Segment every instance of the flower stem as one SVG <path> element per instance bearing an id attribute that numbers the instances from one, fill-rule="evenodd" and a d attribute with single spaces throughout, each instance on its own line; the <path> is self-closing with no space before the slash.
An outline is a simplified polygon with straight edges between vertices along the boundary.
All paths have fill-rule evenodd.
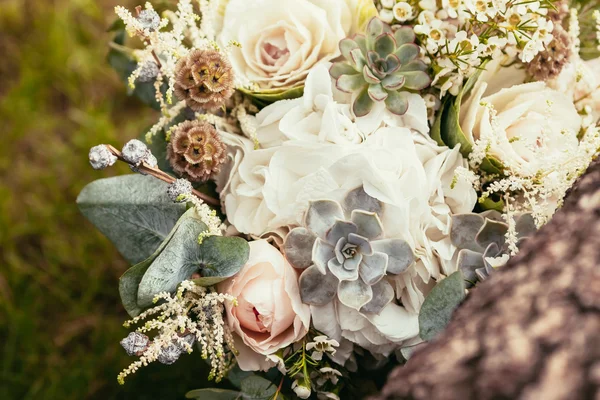
<path id="1" fill-rule="evenodd" d="M 152 167 L 147 164 L 143 162 L 138 166 L 135 166 L 138 170 L 146 174 L 150 175 L 167 183 L 173 183 L 176 179 L 171 176 L 158 168 Z M 219 200 L 209 196 L 193 188 L 192 193 L 206 203 L 213 206 L 219 206 L 220 204 Z M 129 164 L 123 157 L 121 152 L 112 145 L 106 145 L 107 149 L 121 161 Z"/>

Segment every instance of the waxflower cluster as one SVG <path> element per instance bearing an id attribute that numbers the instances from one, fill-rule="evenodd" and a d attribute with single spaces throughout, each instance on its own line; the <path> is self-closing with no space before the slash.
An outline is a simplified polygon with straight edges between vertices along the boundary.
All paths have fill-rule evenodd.
<path id="1" fill-rule="evenodd" d="M 136 174 L 99 180 L 84 188 L 78 200 L 82 213 L 112 241 L 132 267 L 121 276 L 119 290 L 124 308 L 133 317 L 125 326 L 139 326 L 120 342 L 128 355 L 138 358 L 118 376 L 119 382 L 152 361 L 170 365 L 194 350 L 210 363 L 210 379 L 229 380 L 229 389 L 200 388 L 187 394 L 188 398 L 204 398 L 215 393 L 230 398 L 355 399 L 357 387 L 370 388 L 377 372 L 403 361 L 445 327 L 437 312 L 451 313 L 459 305 L 456 297 L 479 285 L 494 285 L 506 264 L 562 206 L 566 194 L 600 152 L 600 57 L 600 14 L 597 1 L 531 0 L 179 0 L 159 6 L 147 3 L 132 10 L 120 7 L 110 58 L 127 71 L 130 92 L 158 111 L 156 122 L 140 139 L 123 138 L 123 150 L 102 143 L 89 151 L 90 165 L 102 170 L 121 160 Z"/>

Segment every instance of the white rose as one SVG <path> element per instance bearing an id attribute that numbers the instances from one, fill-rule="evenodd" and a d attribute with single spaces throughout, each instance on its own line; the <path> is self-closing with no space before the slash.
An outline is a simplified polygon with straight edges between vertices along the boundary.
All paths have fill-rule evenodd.
<path id="1" fill-rule="evenodd" d="M 483 138 L 488 144 L 487 153 L 495 157 L 507 167 L 512 168 L 524 174 L 535 174 L 540 167 L 539 162 L 543 159 L 547 160 L 552 154 L 576 149 L 578 145 L 577 136 L 581 127 L 581 120 L 571 98 L 564 94 L 548 88 L 544 82 L 538 82 L 516 85 L 486 96 L 488 85 L 485 79 L 481 79 L 473 90 L 470 97 L 461 107 L 460 126 L 471 143 Z M 543 151 L 543 157 L 539 156 Z"/>
<path id="2" fill-rule="evenodd" d="M 584 110 L 586 117 L 586 126 L 595 124 L 600 118 L 600 58 L 584 61 L 577 57 L 572 60 L 569 64 L 565 65 L 559 76 L 548 82 L 549 87 L 564 93 L 572 98 L 579 110 Z"/>
<path id="3" fill-rule="evenodd" d="M 217 40 L 220 45 L 225 46 L 232 41 L 240 43 L 242 48 L 232 49 L 230 59 L 238 79 L 255 83 L 262 89 L 284 89 L 302 84 L 309 70 L 319 63 L 333 59 L 340 54 L 338 46 L 340 40 L 359 30 L 359 26 L 365 23 L 369 16 L 375 15 L 376 11 L 372 2 L 363 0 L 228 0 L 223 17 L 223 26 Z"/>

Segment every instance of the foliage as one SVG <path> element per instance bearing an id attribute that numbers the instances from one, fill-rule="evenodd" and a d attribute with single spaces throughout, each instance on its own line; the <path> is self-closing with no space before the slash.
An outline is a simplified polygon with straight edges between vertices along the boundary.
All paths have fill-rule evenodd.
<path id="1" fill-rule="evenodd" d="M 87 151 L 97 143 L 122 143 L 139 135 L 157 115 L 134 98 L 127 97 L 124 85 L 103 59 L 112 35 L 105 32 L 115 1 L 91 0 L 39 2 L 4 0 L 0 12 L 0 48 L 5 56 L 0 61 L 0 116 L 3 144 L 0 153 L 0 335 L 0 399 L 181 399 L 189 388 L 201 386 L 208 369 L 197 354 L 183 357 L 175 366 L 151 365 L 139 376 L 133 376 L 125 387 L 118 386 L 115 377 L 131 360 L 116 344 L 128 333 L 120 324 L 128 317 L 119 302 L 117 287 L 119 277 L 128 267 L 112 243 L 86 221 L 75 205 L 76 194 L 93 179 L 128 173 L 124 164 L 101 173 L 88 168 Z M 126 0 L 118 2 L 134 8 L 139 2 Z"/>
<path id="2" fill-rule="evenodd" d="M 465 297 L 465 282 L 462 274 L 459 270 L 441 281 L 434 287 L 426 298 L 421 309 L 419 317 L 420 338 L 426 341 L 434 339 L 439 333 L 443 331 L 449 322 L 453 312 L 463 300 Z"/>

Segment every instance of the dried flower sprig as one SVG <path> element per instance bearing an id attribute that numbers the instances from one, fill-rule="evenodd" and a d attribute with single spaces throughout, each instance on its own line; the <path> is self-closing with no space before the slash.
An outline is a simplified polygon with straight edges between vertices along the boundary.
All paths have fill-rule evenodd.
<path id="1" fill-rule="evenodd" d="M 195 285 L 193 281 L 186 280 L 181 283 L 175 295 L 160 292 L 154 299 L 155 306 L 147 310 L 138 316 L 126 322 L 123 326 L 128 327 L 146 320 L 146 322 L 121 342 L 123 346 L 129 354 L 141 357 L 118 375 L 118 383 L 123 384 L 126 377 L 152 362 L 157 361 L 167 364 L 175 362 L 183 352 L 192 353 L 193 343 L 197 342 L 201 350 L 201 357 L 210 360 L 211 368 L 209 378 L 218 382 L 223 378 L 231 363 L 235 352 L 232 335 L 224 321 L 223 316 L 224 309 L 223 304 L 226 300 L 237 304 L 237 300 L 231 295 L 218 293 L 211 289 Z M 145 334 L 156 331 L 156 334 L 151 341 Z"/>
<path id="2" fill-rule="evenodd" d="M 135 167 L 138 172 L 152 176 L 165 182 L 170 184 L 174 182 L 176 179 L 160 169 L 155 165 L 148 164 L 147 160 L 143 160 L 137 165 L 131 164 L 128 160 L 124 158 L 123 153 L 111 145 L 97 145 L 90 152 L 90 162 L 95 169 L 102 169 L 114 164 L 115 160 L 119 160 L 125 162 L 131 166 Z M 213 206 L 220 206 L 220 201 L 194 189 L 192 191 L 193 195 L 200 199 L 204 202 Z M 97 158 L 106 156 L 107 158 L 106 162 L 99 158 Z M 102 147 L 106 149 L 109 153 L 103 152 Z"/>

